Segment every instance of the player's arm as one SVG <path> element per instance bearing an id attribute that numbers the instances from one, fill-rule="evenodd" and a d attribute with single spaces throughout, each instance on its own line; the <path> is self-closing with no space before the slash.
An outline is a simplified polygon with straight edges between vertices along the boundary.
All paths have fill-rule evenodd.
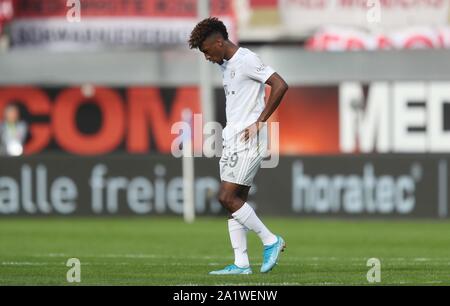
<path id="1" fill-rule="evenodd" d="M 263 125 L 270 117 L 280 104 L 282 100 L 284 95 L 288 89 L 288 85 L 284 80 L 279 74 L 275 72 L 267 79 L 265 83 L 271 87 L 269 98 L 263 111 L 255 123 L 250 126 L 244 131 L 243 140 L 246 141 L 250 138 L 257 134 L 259 130 L 263 127 Z"/>
<path id="2" fill-rule="evenodd" d="M 257 120 L 257 124 L 266 122 L 277 108 L 281 102 L 284 95 L 288 89 L 288 85 L 284 80 L 279 74 L 275 72 L 269 78 L 265 83 L 270 86 L 271 90 L 269 98 L 263 111 Z"/>

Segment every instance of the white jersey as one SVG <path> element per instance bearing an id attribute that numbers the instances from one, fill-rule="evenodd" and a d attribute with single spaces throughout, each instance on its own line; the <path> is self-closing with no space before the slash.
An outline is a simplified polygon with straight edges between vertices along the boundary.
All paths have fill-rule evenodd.
<path id="1" fill-rule="evenodd" d="M 223 73 L 223 82 L 226 98 L 226 115 L 227 123 L 223 133 L 224 140 L 227 141 L 256 121 L 264 109 L 265 105 L 265 83 L 270 76 L 275 72 L 271 67 L 265 65 L 261 60 L 258 55 L 248 49 L 240 47 L 230 60 L 226 61 L 220 66 Z"/>

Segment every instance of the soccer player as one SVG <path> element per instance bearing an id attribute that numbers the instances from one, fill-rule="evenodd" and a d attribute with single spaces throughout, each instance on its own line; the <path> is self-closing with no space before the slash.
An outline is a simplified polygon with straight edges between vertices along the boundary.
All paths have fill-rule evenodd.
<path id="1" fill-rule="evenodd" d="M 219 201 L 231 215 L 228 221 L 228 226 L 231 243 L 235 256 L 235 262 L 221 270 L 209 272 L 216 275 L 233 274 L 252 274 L 247 253 L 247 239 L 246 234 L 249 229 L 257 233 L 264 246 L 261 272 L 265 273 L 270 271 L 276 264 L 281 252 L 286 247 L 283 238 L 272 233 L 257 216 L 254 210 L 247 202 L 248 194 L 254 177 L 267 151 L 267 129 L 266 122 L 278 106 L 288 88 L 286 82 L 270 67 L 265 65 L 256 54 L 248 49 L 237 46 L 229 40 L 227 30 L 224 24 L 216 18 L 210 17 L 198 23 L 190 34 L 189 45 L 191 49 L 199 49 L 208 61 L 219 64 L 223 75 L 223 82 L 226 98 L 226 113 L 227 123 L 223 133 L 223 151 L 220 163 L 221 186 L 219 193 Z M 271 87 L 269 99 L 265 105 L 265 83 Z"/>

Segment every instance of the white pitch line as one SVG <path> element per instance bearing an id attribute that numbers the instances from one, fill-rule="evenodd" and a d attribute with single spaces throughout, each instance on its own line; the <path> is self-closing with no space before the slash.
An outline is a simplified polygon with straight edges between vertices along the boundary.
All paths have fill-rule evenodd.
<path id="1" fill-rule="evenodd" d="M 170 256 L 158 254 L 81 254 L 77 255 L 57 254 L 37 254 L 33 257 L 61 257 L 65 258 L 76 257 L 86 257 L 109 258 L 123 258 L 142 259 L 153 258 L 174 259 L 178 258 L 185 259 L 216 259 L 227 260 L 233 258 L 232 256 L 225 256 L 227 257 L 221 256 L 187 256 L 183 255 L 175 256 Z"/>
<path id="2" fill-rule="evenodd" d="M 304 285 L 304 284 L 296 282 L 292 282 L 276 283 L 267 283 L 249 282 L 244 282 L 240 283 L 222 283 L 214 284 L 213 286 L 255 286 L 268 286 L 293 285 Z"/>
<path id="3" fill-rule="evenodd" d="M 195 263 L 143 263 L 142 266 L 155 266 L 162 267 L 167 266 L 192 267 L 217 266 L 221 266 L 224 264 L 214 263 L 206 263 L 208 264 L 200 263 L 197 264 Z M 61 266 L 66 264 L 63 262 L 47 263 L 49 262 L 2 262 L 1 265 L 4 266 Z M 86 262 L 82 261 L 81 264 L 83 266 L 110 266 L 112 263 L 92 262 Z M 347 264 L 343 263 L 339 266 L 356 267 L 366 267 L 362 264 L 352 263 Z M 131 266 L 136 264 L 129 262 L 114 262 L 114 265 L 119 266 Z M 299 267 L 299 264 L 292 264 L 280 262 L 280 266 L 289 267 Z M 424 265 L 420 262 L 410 262 L 405 265 L 412 266 L 417 266 Z M 316 263 L 309 264 L 302 264 L 305 266 L 318 268 L 321 265 Z M 426 265 L 429 266 L 437 265 L 441 266 L 441 263 L 431 262 L 427 262 Z M 260 263 L 255 263 L 251 265 L 256 267 L 262 264 Z M 450 262 L 446 264 L 450 266 Z M 290 274 L 296 274 L 295 272 Z"/>
<path id="4" fill-rule="evenodd" d="M 43 262 L 2 262 L 1 265 L 6 266 L 40 266 L 51 265 L 51 263 Z"/>
<path id="5" fill-rule="evenodd" d="M 77 254 L 70 255 L 62 253 L 51 253 L 49 254 L 37 254 L 32 256 L 37 257 L 56 257 L 67 258 L 76 257 L 82 259 L 83 257 L 88 258 L 118 258 L 141 259 L 166 259 L 171 260 L 184 259 L 207 260 L 224 261 L 233 259 L 233 256 L 187 256 L 183 255 L 175 256 L 169 256 L 158 254 Z M 335 257 L 299 257 L 293 258 L 288 257 L 286 258 L 282 257 L 282 262 L 286 264 L 289 263 L 306 264 L 305 262 L 311 261 L 315 262 L 326 261 L 340 261 L 344 263 L 347 262 L 365 262 L 371 257 L 363 257 L 359 258 L 355 257 L 349 258 L 341 257 L 343 258 Z M 380 257 L 381 262 L 388 263 L 392 261 L 403 261 L 407 263 L 411 261 L 422 262 L 430 261 L 431 262 L 450 262 L 450 257 L 435 257 L 437 258 L 423 257 L 410 258 L 400 257 Z"/>

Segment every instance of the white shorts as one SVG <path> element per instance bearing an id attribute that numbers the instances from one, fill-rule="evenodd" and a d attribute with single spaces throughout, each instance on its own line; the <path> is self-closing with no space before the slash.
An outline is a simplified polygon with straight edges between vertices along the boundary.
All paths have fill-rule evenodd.
<path id="1" fill-rule="evenodd" d="M 266 157 L 267 149 L 267 128 L 265 127 L 260 130 L 258 137 L 254 137 L 246 143 L 239 140 L 224 142 L 224 145 L 219 165 L 220 167 L 220 174 L 221 180 L 232 183 L 247 186 L 251 186 L 254 178 L 261 165 L 262 160 Z"/>

